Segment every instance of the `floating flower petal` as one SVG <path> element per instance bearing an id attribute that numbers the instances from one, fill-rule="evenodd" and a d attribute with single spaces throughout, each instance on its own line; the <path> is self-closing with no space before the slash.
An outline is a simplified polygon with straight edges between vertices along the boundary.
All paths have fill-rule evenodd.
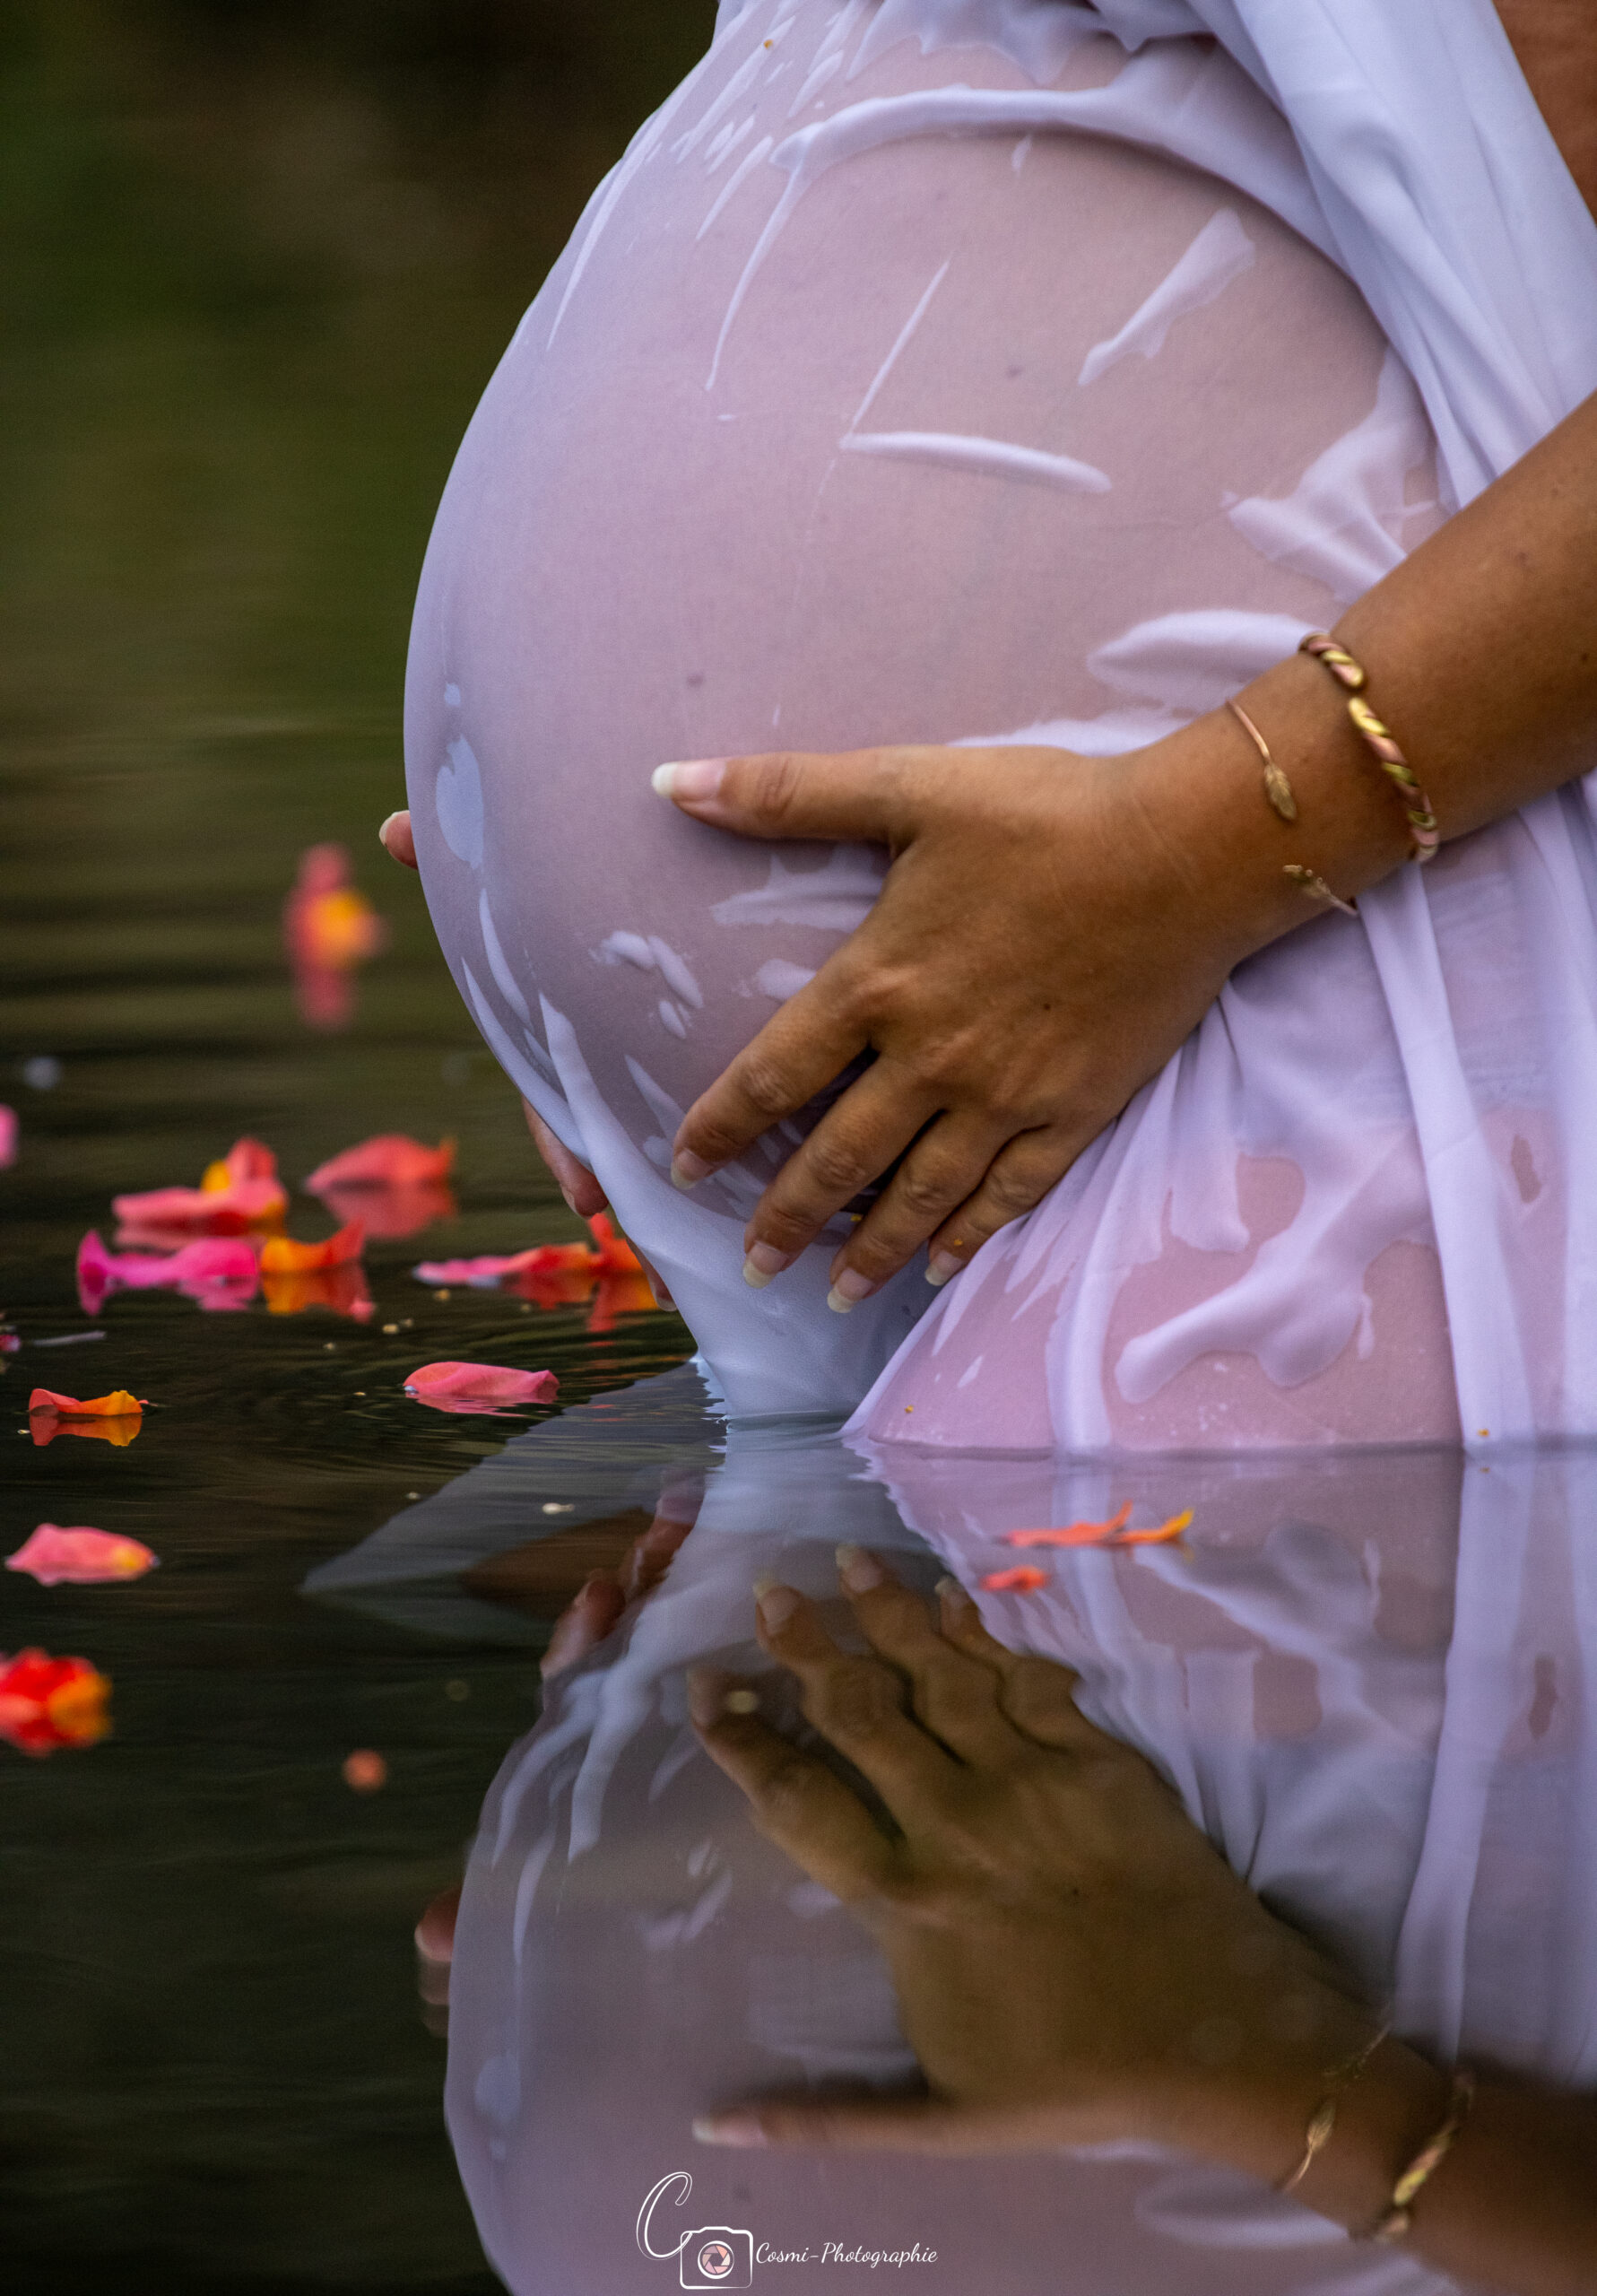
<path id="1" fill-rule="evenodd" d="M 262 1245 L 258 1264 L 262 1278 L 339 1267 L 359 1260 L 364 1244 L 364 1230 L 359 1222 L 351 1222 L 329 1238 L 317 1242 L 300 1242 L 285 1236 L 269 1236 Z"/>
<path id="2" fill-rule="evenodd" d="M 341 1767 L 341 1773 L 346 1785 L 355 1791 L 364 1793 L 380 1790 L 386 1783 L 388 1773 L 386 1759 L 377 1751 L 370 1749 L 356 1749 L 347 1756 Z"/>
<path id="3" fill-rule="evenodd" d="M 95 1398 L 81 1400 L 37 1387 L 30 1395 L 28 1408 L 30 1415 L 39 1413 L 52 1413 L 63 1417 L 117 1417 L 140 1415 L 145 1405 L 145 1399 L 135 1398 L 129 1391 L 119 1389 Z"/>
<path id="4" fill-rule="evenodd" d="M 487 1288 L 508 1282 L 525 1297 L 539 1299 L 541 1304 L 568 1304 L 586 1297 L 586 1291 L 561 1284 L 553 1298 L 544 1298 L 540 1287 L 545 1278 L 578 1278 L 585 1286 L 609 1278 L 644 1278 L 642 1264 L 627 1240 L 618 1235 L 607 1215 L 598 1214 L 587 1222 L 594 1242 L 540 1245 L 514 1255 L 492 1255 L 419 1263 L 412 1271 L 417 1280 L 428 1283 Z M 652 1293 L 637 1303 L 645 1307 L 653 1306 Z"/>
<path id="5" fill-rule="evenodd" d="M 352 881 L 350 857 L 344 846 L 328 843 L 311 847 L 301 857 L 297 879 L 285 901 L 283 914 L 284 943 L 292 970 L 300 1016 L 311 1026 L 327 1029 L 346 1027 L 354 1015 L 352 970 L 384 947 L 388 933 L 385 922 Z"/>
<path id="6" fill-rule="evenodd" d="M 449 1411 L 488 1411 L 511 1405 L 529 1405 L 552 1402 L 559 1389 L 555 1374 L 547 1370 L 530 1372 L 508 1368 L 460 1361 L 447 1361 L 421 1366 L 404 1381 L 405 1392 L 414 1399 Z"/>
<path id="7" fill-rule="evenodd" d="M 1178 1538 L 1194 1519 L 1191 1509 L 1176 1514 L 1160 1525 L 1142 1529 L 1126 1529 L 1133 1505 L 1129 1500 L 1106 1523 L 1082 1521 L 1056 1529 L 1016 1530 L 1002 1535 L 1006 1543 L 1018 1547 L 1076 1547 L 1094 1545 L 1124 1546 L 1167 1542 Z"/>
<path id="8" fill-rule="evenodd" d="M 106 1297 L 118 1290 L 176 1289 L 209 1309 L 242 1309 L 255 1294 L 258 1279 L 255 1249 L 241 1238 L 208 1238 L 193 1241 L 173 1253 L 110 1252 L 96 1231 L 90 1231 L 80 1244 L 76 1272 L 80 1301 L 86 1314 L 97 1315 Z"/>
<path id="9" fill-rule="evenodd" d="M 19 1132 L 19 1122 L 15 1110 L 7 1105 L 0 1104 L 0 1170 L 9 1167 L 16 1159 Z"/>
<path id="10" fill-rule="evenodd" d="M 7 1660 L 0 1656 L 0 1738 L 34 1756 L 44 1756 L 60 1747 L 91 1745 L 108 1734 L 110 1725 L 105 1708 L 111 1683 L 90 1662 L 80 1657 L 53 1658 L 40 1649 L 30 1648 Z"/>
<path id="11" fill-rule="evenodd" d="M 334 1187 L 382 1187 L 444 1181 L 452 1173 L 456 1144 L 447 1138 L 433 1149 L 401 1133 L 373 1136 L 326 1160 L 304 1182 L 307 1193 L 319 1194 Z"/>
<path id="12" fill-rule="evenodd" d="M 1048 1583 L 1050 1573 L 1035 1566 L 1020 1565 L 985 1574 L 978 1583 L 985 1591 L 1029 1593 L 1036 1591 Z"/>
<path id="13" fill-rule="evenodd" d="M 280 1316 L 299 1314 L 313 1308 L 323 1308 L 364 1323 L 375 1313 L 375 1304 L 367 1288 L 363 1267 L 358 1262 L 280 1274 L 262 1274 L 261 1287 L 270 1313 Z"/>
<path id="14" fill-rule="evenodd" d="M 158 1565 L 159 1558 L 142 1542 L 88 1526 L 63 1526 L 41 1522 L 18 1551 L 5 1559 L 5 1569 L 31 1575 L 42 1585 L 120 1583 L 138 1578 Z"/>
<path id="15" fill-rule="evenodd" d="M 343 1222 L 359 1219 L 370 1238 L 398 1240 L 413 1236 L 434 1223 L 456 1218 L 458 1207 L 453 1191 L 440 1181 L 377 1185 L 340 1183 L 317 1191 L 325 1209 Z"/>
<path id="16" fill-rule="evenodd" d="M 187 1236 L 239 1235 L 276 1226 L 287 1210 L 288 1196 L 277 1176 L 275 1157 L 263 1144 L 246 1137 L 236 1143 L 226 1157 L 209 1165 L 197 1188 L 177 1187 L 118 1196 L 112 1199 L 112 1211 L 124 1229 L 135 1231 L 124 1239 L 131 1243 L 178 1240 Z"/>
<path id="17" fill-rule="evenodd" d="M 247 1135 L 238 1140 L 224 1158 L 212 1161 L 203 1175 L 200 1185 L 204 1192 L 219 1192 L 250 1182 L 276 1179 L 278 1176 L 277 1156 L 264 1144 Z"/>

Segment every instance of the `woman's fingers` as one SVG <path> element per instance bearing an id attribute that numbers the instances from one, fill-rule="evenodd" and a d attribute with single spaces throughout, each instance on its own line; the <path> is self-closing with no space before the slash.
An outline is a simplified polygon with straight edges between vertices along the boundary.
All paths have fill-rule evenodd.
<path id="1" fill-rule="evenodd" d="M 831 1271 L 834 1306 L 852 1305 L 881 1287 L 907 1262 L 926 1240 L 979 1190 L 1005 1143 L 1006 1135 L 994 1121 L 962 1113 L 941 1114 L 917 1136 L 881 1195 L 836 1256 Z M 852 1124 L 855 1100 L 881 1070 L 884 1095 L 893 1091 L 893 1065 L 884 1059 L 829 1112 L 826 1123 Z M 799 1150 L 772 1184 L 751 1223 L 764 1232 L 772 1205 L 803 1160 L 805 1150 Z M 928 1280 L 943 1280 L 933 1268 Z M 890 1121 L 890 1102 L 881 1112 Z"/>
<path id="2" fill-rule="evenodd" d="M 1096 1118 L 1078 1135 L 1056 1125 L 1020 1134 L 996 1154 L 975 1191 L 942 1224 L 928 1242 L 927 1281 L 940 1285 L 962 1270 L 983 1243 L 1004 1226 L 1033 1209 L 1069 1169 L 1098 1126 Z M 892 1215 L 890 1187 L 882 1199 L 889 1217 Z M 860 1241 L 856 1236 L 844 1249 L 855 1253 Z"/>
<path id="3" fill-rule="evenodd" d="M 759 1830 L 816 1881 L 846 1903 L 883 1889 L 894 1863 L 894 1849 L 857 1796 L 816 1757 L 794 1746 L 757 1716 L 758 1693 L 708 1667 L 694 1667 L 688 1676 L 690 1712 L 707 1752 L 745 1794 Z"/>
<path id="4" fill-rule="evenodd" d="M 550 1171 L 569 1209 L 580 1217 L 590 1218 L 607 1209 L 607 1196 L 593 1173 L 563 1144 L 524 1098 L 521 1102 L 527 1126 L 537 1152 Z"/>
<path id="5" fill-rule="evenodd" d="M 708 1090 L 689 1109 L 674 1141 L 671 1177 L 678 1188 L 688 1189 L 737 1156 L 775 1124 L 796 1112 L 834 1081 L 867 1046 L 847 988 L 852 961 L 841 954 L 829 960 L 812 981 L 785 1002 Z M 913 1127 L 899 1134 L 898 1145 L 912 1135 Z"/>
<path id="6" fill-rule="evenodd" d="M 746 1230 L 746 1277 L 759 1284 L 792 1262 L 825 1224 L 898 1158 L 935 1111 L 935 1102 L 912 1082 L 906 1082 L 893 1061 L 879 1060 L 826 1112 L 767 1189 Z M 834 1287 L 829 1303 L 841 1313 L 852 1307 L 864 1292 L 851 1284 Z M 949 1191 L 950 1203 L 963 1192 L 963 1183 Z"/>
<path id="7" fill-rule="evenodd" d="M 857 2098 L 770 2100 L 698 2116 L 692 2123 L 692 2135 L 701 2143 L 734 2148 L 777 2147 L 971 2155 L 985 2152 L 1058 2148 L 1058 2114 L 1046 2123 L 1040 2114 L 955 2106 L 933 2098 L 869 2095 Z"/>
<path id="8" fill-rule="evenodd" d="M 699 821 L 742 835 L 757 838 L 859 841 L 897 847 L 911 833 L 920 780 L 943 752 L 909 745 L 836 753 L 771 753 L 746 757 L 672 762 L 657 768 L 651 779 L 657 793 Z"/>
<path id="9" fill-rule="evenodd" d="M 621 1617 L 628 1599 L 617 1573 L 602 1570 L 593 1571 L 556 1622 L 539 1667 L 546 1682 L 571 1667 L 608 1636 Z"/>
<path id="10" fill-rule="evenodd" d="M 803 1717 L 869 1781 L 900 1826 L 928 1825 L 944 1813 L 962 1775 L 961 1767 L 905 1710 L 905 1683 L 899 1675 L 878 1658 L 842 1652 L 824 1628 L 813 1605 L 795 1590 L 768 1579 L 756 1584 L 761 1645 L 799 1678 Z"/>
<path id="11" fill-rule="evenodd" d="M 393 812 L 380 825 L 378 832 L 379 840 L 392 858 L 412 870 L 418 867 L 410 813 L 406 809 Z"/>
<path id="12" fill-rule="evenodd" d="M 954 1578 L 947 1576 L 938 1586 L 942 1632 L 957 1648 L 992 1669 L 999 1680 L 999 1704 L 1016 1729 L 1029 1738 L 1053 1748 L 1075 1752 L 1119 1749 L 1119 1744 L 1081 1716 L 1073 1698 L 1079 1677 L 1071 1668 L 1033 1654 L 1014 1652 L 987 1632 L 976 1603 Z"/>
<path id="13" fill-rule="evenodd" d="M 908 1678 L 916 1717 L 941 1743 L 965 1762 L 994 1769 L 1011 1761 L 1026 1743 L 1001 1707 L 999 1673 L 991 1664 L 959 1648 L 940 1631 L 921 1598 L 898 1582 L 873 1555 L 855 1545 L 838 1548 L 838 1578 L 864 1633 L 877 1653 Z"/>

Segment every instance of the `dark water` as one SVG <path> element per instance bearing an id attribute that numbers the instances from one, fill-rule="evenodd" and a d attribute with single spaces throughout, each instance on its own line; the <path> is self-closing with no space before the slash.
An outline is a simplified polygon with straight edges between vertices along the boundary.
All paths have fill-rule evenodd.
<path id="1" fill-rule="evenodd" d="M 634 1310 L 594 1335 L 581 1306 L 546 1311 L 482 1293 L 437 1300 L 407 1272 L 421 1255 L 509 1249 L 581 1232 L 531 1159 L 516 1100 L 482 1050 L 436 954 L 416 886 L 378 853 L 374 825 L 400 797 L 399 701 L 410 600 L 433 504 L 477 393 L 595 180 L 707 39 L 707 5 L 269 4 L 267 0 L 22 0 L 0 20 L 0 266 L 8 344 L 0 380 L 0 1096 L 22 1118 L 20 1158 L 0 1178 L 0 1306 L 26 1344 L 4 1363 L 0 1535 L 9 1553 L 40 1519 L 132 1533 L 160 1552 L 161 1569 L 133 1587 L 45 1588 L 14 1573 L 0 1581 L 0 1647 L 86 1656 L 114 1680 L 112 1737 L 37 1761 L 0 1744 L 0 1866 L 5 1976 L 0 2011 L 0 2285 L 12 2292 L 491 2288 L 439 2120 L 443 2045 L 420 2014 L 410 1934 L 423 1902 L 453 1879 L 502 1751 L 536 1713 L 538 1624 L 495 1639 L 491 1612 L 425 1633 L 299 1591 L 308 1571 L 499 1447 L 506 1424 L 427 1412 L 399 1391 L 415 1363 L 454 1355 L 553 1368 L 574 1401 L 678 1361 L 687 1337 L 673 1317 Z M 91 1326 L 74 1295 L 73 1253 L 118 1190 L 187 1182 L 243 1132 L 270 1142 L 293 1180 L 334 1150 L 385 1129 L 460 1138 L 457 1219 L 366 1252 L 375 1316 L 210 1314 L 169 1293 L 120 1294 Z M 345 839 L 392 942 L 363 974 L 353 1026 L 318 1037 L 297 1018 L 278 911 L 303 847 Z M 124 1384 L 156 1402 L 135 1443 L 20 1440 L 34 1383 L 91 1396 Z M 383 1752 L 387 1787 L 361 1797 L 339 1772 L 352 1747 Z M 291 1231 L 321 1237 L 334 1222 L 298 1196 Z M 104 1339 L 46 1352 L 36 1342 L 91 1328 Z M 40 1055 L 60 1064 L 56 1083 L 24 1081 Z"/>

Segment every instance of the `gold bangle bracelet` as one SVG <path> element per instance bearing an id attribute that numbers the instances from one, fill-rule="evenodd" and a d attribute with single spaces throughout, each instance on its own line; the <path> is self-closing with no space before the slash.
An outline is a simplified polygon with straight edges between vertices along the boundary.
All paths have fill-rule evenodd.
<path id="1" fill-rule="evenodd" d="M 1274 2187 L 1280 2195 L 1289 2193 L 1302 2181 L 1333 2134 L 1341 2095 L 1362 2074 L 1390 2032 L 1390 2022 L 1384 2022 L 1371 2039 L 1351 2057 L 1324 2074 L 1328 2091 L 1312 2113 L 1305 2131 L 1305 2149 L 1297 2167 Z"/>
<path id="2" fill-rule="evenodd" d="M 1298 820 L 1298 806 L 1286 774 L 1273 757 L 1263 736 L 1251 717 L 1235 698 L 1228 696 L 1225 705 L 1250 738 L 1262 761 L 1263 785 L 1268 802 L 1281 820 L 1291 824 Z"/>
<path id="3" fill-rule="evenodd" d="M 1422 866 L 1435 857 L 1440 843 L 1439 827 L 1434 808 L 1395 738 L 1365 698 L 1366 673 L 1357 660 L 1327 632 L 1309 632 L 1300 642 L 1298 651 L 1319 661 L 1348 694 L 1346 708 L 1353 726 L 1388 778 L 1402 806 L 1411 839 L 1411 857 Z"/>
<path id="4" fill-rule="evenodd" d="M 1255 722 L 1233 696 L 1226 698 L 1225 706 L 1242 727 L 1262 759 L 1263 787 L 1269 804 L 1280 820 L 1290 824 L 1298 820 L 1298 804 L 1288 777 L 1274 757 Z M 1307 897 L 1327 904 L 1353 918 L 1358 914 L 1355 904 L 1340 898 L 1319 874 L 1301 864 L 1283 864 L 1283 872 Z"/>
<path id="5" fill-rule="evenodd" d="M 1411 2226 L 1413 2204 L 1424 2186 L 1455 2143 L 1468 2115 L 1475 2090 L 1475 2076 L 1468 2069 L 1459 2068 L 1453 2075 L 1447 2112 L 1439 2128 L 1399 2177 L 1393 2187 L 1388 2209 L 1368 2236 L 1377 2242 L 1391 2243 L 1403 2237 Z"/>

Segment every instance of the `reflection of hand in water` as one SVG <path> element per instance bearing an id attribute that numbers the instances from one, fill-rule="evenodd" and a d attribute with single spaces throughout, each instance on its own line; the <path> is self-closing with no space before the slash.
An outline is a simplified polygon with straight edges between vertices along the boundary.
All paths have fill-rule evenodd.
<path id="1" fill-rule="evenodd" d="M 1359 2079 L 1343 2085 L 1331 2135 L 1298 2179 L 1307 2128 L 1341 2066 L 1369 2048 L 1379 2022 L 1317 1948 L 1269 1913 L 1193 1824 L 1150 1763 L 1080 1714 L 1069 1669 L 997 1644 L 960 1588 L 945 1579 L 939 1622 L 869 1556 L 841 1548 L 838 1562 L 871 1656 L 842 1652 L 803 1596 L 761 1582 L 761 1645 L 799 1680 L 804 1718 L 859 1774 L 889 1822 L 817 1752 L 794 1745 L 758 1717 L 751 1691 L 702 1668 L 690 1681 L 694 1716 L 707 1752 L 748 1796 L 759 1828 L 848 1906 L 881 1945 L 893 1974 L 903 2027 L 926 2076 L 921 2094 L 759 2101 L 712 2115 L 695 2128 L 707 2141 L 954 2152 L 1054 2150 L 1131 2137 L 1181 2148 L 1294 2189 L 1314 2210 L 1366 2233 L 1384 2217 L 1399 2176 L 1448 2117 L 1450 2077 L 1394 2039 L 1381 2042 Z M 1589 2173 L 1597 2114 L 1591 2100 L 1482 2083 L 1463 2132 L 1424 2185 L 1410 2239 L 1437 2263 L 1534 2296 L 1571 2296 L 1597 2285 L 1597 2181 Z"/>
<path id="2" fill-rule="evenodd" d="M 669 1485 L 661 1497 L 648 1528 L 634 1540 L 616 1566 L 592 1571 L 555 1624 L 540 1667 L 546 1681 L 570 1668 L 614 1630 L 630 1605 L 642 1602 L 664 1577 L 671 1561 L 696 1521 L 703 1496 L 702 1480 L 692 1476 Z"/>

